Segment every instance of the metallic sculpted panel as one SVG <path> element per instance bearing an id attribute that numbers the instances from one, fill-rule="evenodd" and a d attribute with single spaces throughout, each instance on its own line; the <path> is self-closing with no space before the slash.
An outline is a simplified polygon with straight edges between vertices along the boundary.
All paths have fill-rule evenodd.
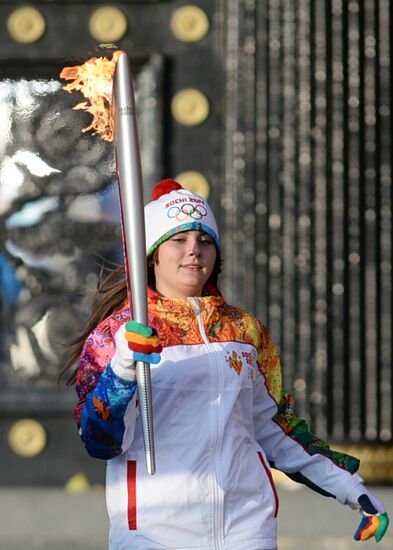
<path id="1" fill-rule="evenodd" d="M 55 80 L 3 79 L 0 83 L 2 119 L 9 122 L 0 129 L 1 158 L 0 163 L 1 304 L 2 332 L 0 380 L 3 388 L 37 390 L 56 387 L 58 374 L 68 352 L 59 345 L 75 335 L 86 316 L 85 299 L 96 287 L 101 257 L 116 262 L 122 259 L 121 234 L 115 170 L 112 146 L 97 138 L 80 134 L 90 117 L 71 110 L 73 99 L 61 89 L 61 84 Z M 138 65 L 137 88 L 137 103 L 141 113 L 140 133 L 144 175 L 148 187 L 156 182 L 160 156 L 159 95 L 162 64 L 160 57 L 156 56 Z M 6 392 L 1 391 L 0 406 L 8 402 Z M 64 399 L 73 397 L 64 393 Z"/>

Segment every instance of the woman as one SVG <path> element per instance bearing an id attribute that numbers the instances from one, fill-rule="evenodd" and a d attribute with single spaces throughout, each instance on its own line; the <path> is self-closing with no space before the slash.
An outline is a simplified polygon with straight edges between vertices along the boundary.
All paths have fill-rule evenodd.
<path id="1" fill-rule="evenodd" d="M 149 327 L 129 321 L 124 275 L 113 274 L 99 290 L 101 299 L 74 355 L 81 353 L 79 366 L 74 378 L 80 400 L 74 412 L 82 439 L 90 455 L 107 460 L 107 502 L 110 519 L 110 548 L 114 550 L 132 549 L 273 550 L 277 546 L 276 523 L 278 500 L 269 464 L 327 496 L 331 496 L 366 515 L 355 537 L 365 539 L 375 535 L 379 541 L 387 529 L 388 520 L 382 503 L 368 492 L 357 472 L 358 459 L 332 451 L 324 442 L 310 436 L 304 421 L 295 417 L 290 397 L 282 389 L 280 363 L 276 348 L 262 323 L 240 309 L 227 304 L 216 287 L 220 264 L 220 244 L 214 215 L 205 199 L 183 189 L 174 180 L 165 180 L 155 187 L 152 201 L 145 208 L 149 281 Z M 151 477 L 146 472 L 142 435 L 138 414 L 134 365 L 137 359 L 150 362 L 152 375 L 157 473 Z"/>

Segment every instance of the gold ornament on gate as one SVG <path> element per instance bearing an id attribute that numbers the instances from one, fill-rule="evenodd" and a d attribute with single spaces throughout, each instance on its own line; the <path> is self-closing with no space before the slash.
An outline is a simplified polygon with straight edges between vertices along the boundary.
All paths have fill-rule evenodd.
<path id="1" fill-rule="evenodd" d="M 210 194 L 210 186 L 208 181 L 202 173 L 195 171 L 184 171 L 176 176 L 175 180 L 182 184 L 184 188 L 205 198 L 208 199 Z"/>
<path id="2" fill-rule="evenodd" d="M 33 43 L 39 40 L 44 34 L 46 26 L 45 20 L 40 11 L 35 8 L 28 6 L 15 9 L 8 18 L 7 23 L 7 29 L 11 38 L 17 42 L 25 44 Z"/>
<path id="3" fill-rule="evenodd" d="M 197 6 L 193 5 L 185 5 L 175 11 L 171 19 L 170 26 L 175 37 L 180 40 L 186 42 L 196 42 L 202 40 L 208 32 L 209 28 L 209 21 L 205 12 Z"/>
<path id="4" fill-rule="evenodd" d="M 177 93 L 172 100 L 171 108 L 174 118 L 181 124 L 191 126 L 195 126 L 200 124 L 205 121 L 209 114 L 209 104 L 208 100 L 204 94 L 198 90 L 190 88 L 191 89 L 185 89 Z"/>
<path id="5" fill-rule="evenodd" d="M 95 10 L 90 19 L 89 24 L 89 32 L 98 42 L 115 42 L 121 39 L 126 33 L 128 25 L 127 19 L 121 10 L 115 7 L 107 6 Z"/>
<path id="6" fill-rule="evenodd" d="M 35 420 L 31 419 L 23 419 L 16 422 L 11 428 L 8 435 L 9 444 L 14 453 L 20 456 L 29 458 L 39 455 L 45 448 L 47 441 L 47 437 L 46 432 L 42 424 Z"/>

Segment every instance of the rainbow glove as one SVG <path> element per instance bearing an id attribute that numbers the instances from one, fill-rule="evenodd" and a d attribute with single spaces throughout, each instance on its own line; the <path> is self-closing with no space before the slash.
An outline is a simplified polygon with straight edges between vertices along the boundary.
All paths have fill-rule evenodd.
<path id="1" fill-rule="evenodd" d="M 357 509 L 363 517 L 354 535 L 355 541 L 364 541 L 374 537 L 377 543 L 381 540 L 387 531 L 389 523 L 389 519 L 382 502 L 368 491 L 364 485 L 360 484 L 347 499 L 347 504 L 353 509 Z"/>
<path id="2" fill-rule="evenodd" d="M 132 381 L 136 381 L 135 366 L 135 361 L 142 361 L 147 363 L 156 364 L 160 362 L 162 348 L 156 330 L 133 320 L 126 323 L 120 327 L 115 336 L 115 344 L 116 350 L 110 364 L 114 372 L 120 377 L 127 380 Z"/>
<path id="3" fill-rule="evenodd" d="M 361 507 L 361 512 L 364 516 L 359 525 L 355 533 L 354 538 L 357 541 L 364 541 L 374 536 L 377 543 L 383 538 L 388 528 L 389 520 L 387 512 L 381 513 L 375 508 L 367 495 L 365 493 L 359 497 L 358 501 Z"/>
<path id="4" fill-rule="evenodd" d="M 133 352 L 134 360 L 139 361 L 156 364 L 160 362 L 160 356 L 162 349 L 157 333 L 153 328 L 144 325 L 133 320 L 126 323 L 125 328 L 126 328 L 125 337 L 128 343 L 129 349 Z"/>

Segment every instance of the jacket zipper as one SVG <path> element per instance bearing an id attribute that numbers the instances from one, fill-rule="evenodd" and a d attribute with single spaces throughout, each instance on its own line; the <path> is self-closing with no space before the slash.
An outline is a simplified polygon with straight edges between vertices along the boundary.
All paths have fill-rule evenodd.
<path id="1" fill-rule="evenodd" d="M 216 409 L 214 417 L 214 428 L 215 432 L 213 442 L 213 463 L 214 479 L 212 484 L 213 494 L 213 540 L 214 548 L 218 550 L 224 550 L 224 546 L 221 542 L 221 537 L 220 535 L 223 530 L 222 519 L 222 514 L 223 504 L 217 486 L 216 480 L 219 479 L 220 473 L 217 463 L 219 457 L 220 439 L 218 436 L 220 432 L 219 428 L 220 400 L 215 399 L 215 405 Z M 198 298 L 190 298 L 194 307 L 196 315 L 200 334 L 205 345 L 210 348 L 213 348 L 207 337 L 203 324 Z M 215 396 L 219 393 L 221 366 L 214 364 L 212 369 L 213 383 L 213 390 Z M 214 362 L 213 356 L 211 356 Z"/>
<path id="2" fill-rule="evenodd" d="M 210 343 L 205 332 L 204 326 L 202 321 L 200 308 L 198 300 L 195 298 L 190 298 L 193 304 L 197 319 L 199 331 L 202 337 L 204 343 L 209 346 L 211 344 Z"/>

